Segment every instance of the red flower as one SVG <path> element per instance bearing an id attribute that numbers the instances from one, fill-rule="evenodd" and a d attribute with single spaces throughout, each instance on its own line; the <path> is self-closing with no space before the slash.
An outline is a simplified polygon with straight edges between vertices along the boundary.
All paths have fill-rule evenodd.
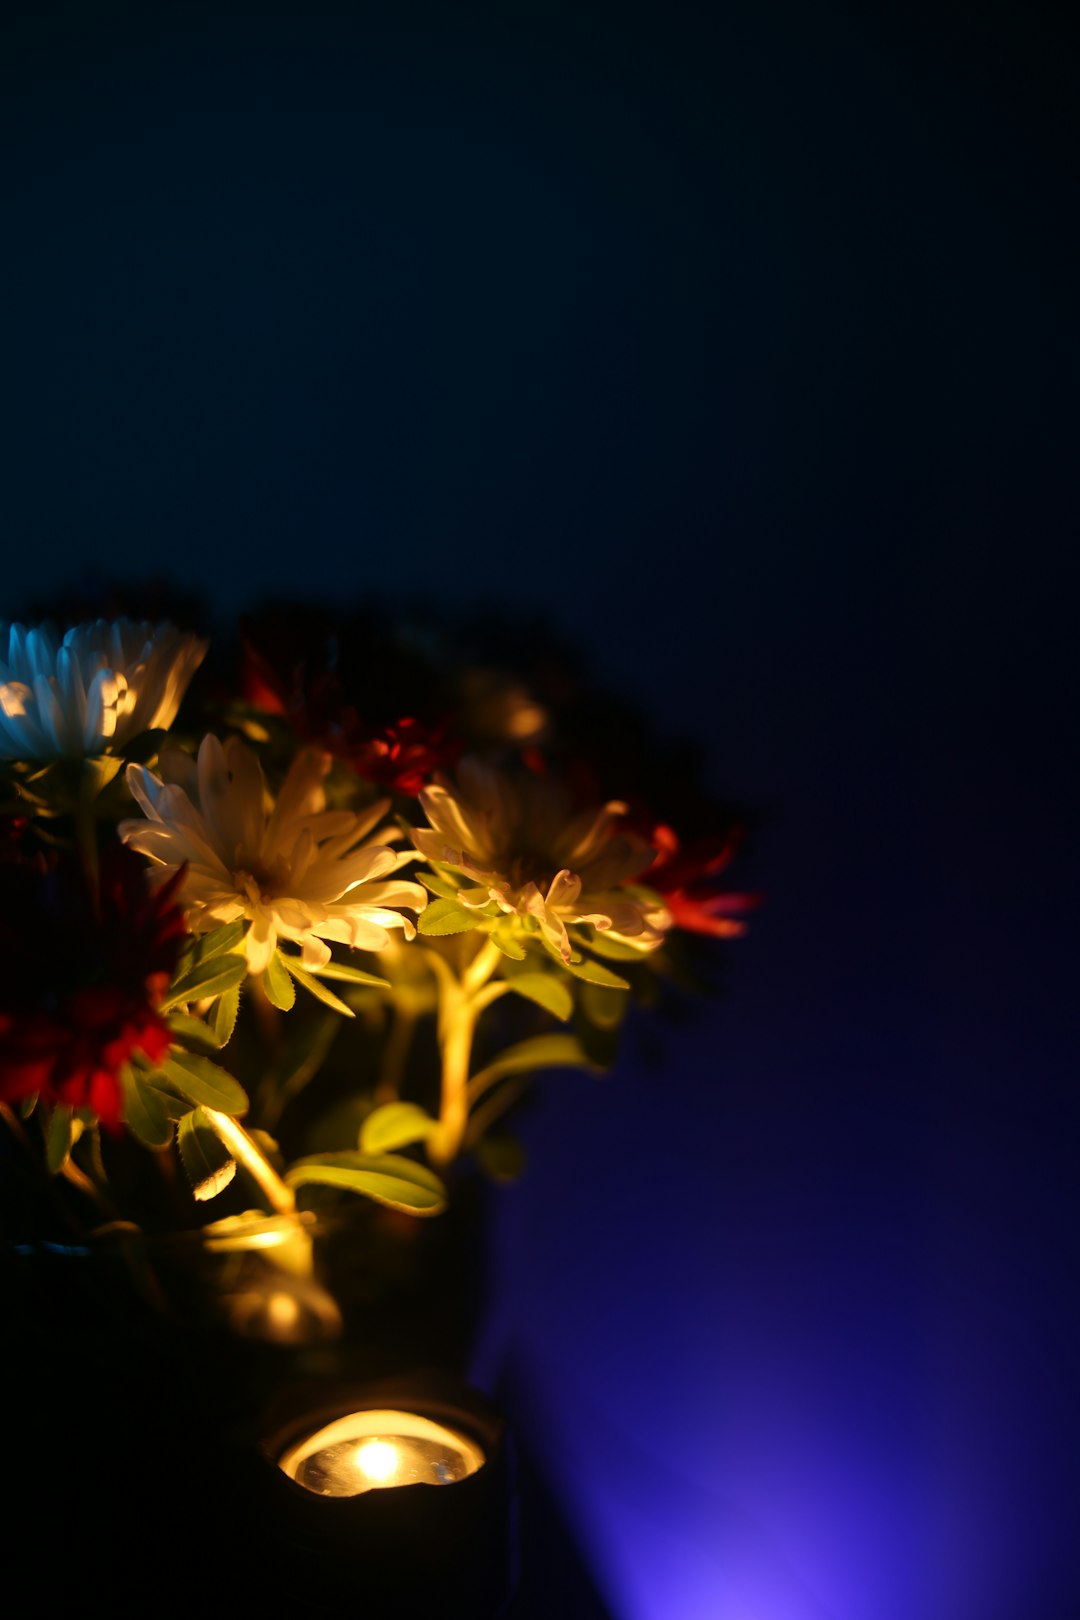
<path id="1" fill-rule="evenodd" d="M 121 1122 L 120 1068 L 138 1051 L 159 1062 L 171 1044 L 165 1020 L 157 1010 L 171 979 L 185 926 L 184 914 L 173 900 L 182 874 L 154 892 L 147 886 L 145 865 L 134 852 L 116 842 L 103 855 L 97 907 L 77 858 L 63 854 L 51 870 L 11 863 L 0 864 L 0 1099 L 13 1103 L 38 1092 L 45 1102 L 90 1108 L 107 1128 L 117 1130 Z"/>
<path id="2" fill-rule="evenodd" d="M 243 666 L 240 680 L 244 698 L 252 707 L 285 720 L 301 742 L 316 746 L 346 763 L 360 777 L 402 794 L 417 795 L 436 772 L 452 769 L 461 750 L 448 736 L 448 724 L 428 725 L 411 715 L 377 723 L 363 718 L 346 696 L 344 684 L 335 666 L 337 637 L 319 620 L 294 628 L 291 637 L 275 637 L 274 657 L 258 641 L 264 628 L 247 619 L 242 625 Z"/>
<path id="3" fill-rule="evenodd" d="M 639 880 L 659 893 L 672 914 L 674 925 L 686 931 L 716 937 L 730 937 L 745 933 L 745 924 L 738 918 L 761 903 L 759 894 L 725 892 L 717 887 L 718 880 L 729 864 L 737 844 L 737 835 L 730 834 L 715 838 L 697 840 L 682 851 L 677 834 L 669 827 L 660 823 L 654 827 L 649 841 L 657 851 L 653 864 Z"/>
<path id="4" fill-rule="evenodd" d="M 459 748 L 447 740 L 444 727 L 428 728 L 414 718 L 403 718 L 374 734 L 350 743 L 341 753 L 357 775 L 404 794 L 416 796 L 436 772 L 448 770 L 458 758 Z"/>

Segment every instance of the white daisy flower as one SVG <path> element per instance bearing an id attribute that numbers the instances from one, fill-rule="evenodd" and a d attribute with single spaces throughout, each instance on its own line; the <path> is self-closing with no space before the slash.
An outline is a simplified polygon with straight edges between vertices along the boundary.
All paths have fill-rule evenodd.
<path id="1" fill-rule="evenodd" d="M 162 752 L 159 777 L 142 766 L 128 765 L 126 781 L 148 820 L 124 820 L 118 829 L 123 840 L 162 867 L 161 880 L 186 865 L 180 897 L 193 932 L 205 932 L 244 916 L 252 923 L 243 941 L 250 973 L 263 972 L 282 938 L 301 945 L 303 965 L 318 969 L 330 960 L 330 940 L 368 951 L 379 951 L 391 943 L 390 929 L 401 929 L 411 939 L 416 927 L 395 908 L 422 909 L 429 897 L 420 885 L 392 875 L 415 857 L 367 837 L 389 808 L 387 799 L 365 811 L 327 810 L 322 783 L 331 763 L 329 754 L 304 749 L 294 760 L 275 803 L 267 789 L 257 756 L 235 736 L 223 743 L 210 734 L 203 739 L 196 760 L 175 748 Z"/>
<path id="2" fill-rule="evenodd" d="M 495 902 L 503 913 L 534 918 L 542 935 L 565 963 L 573 954 L 566 925 L 585 923 L 644 952 L 660 944 L 673 919 L 659 897 L 620 887 L 650 865 L 654 852 L 640 840 L 616 831 L 627 806 L 615 801 L 581 815 L 571 816 L 565 788 L 550 777 L 524 773 L 512 779 L 474 759 L 459 764 L 457 786 L 442 778 L 418 795 L 431 826 L 412 830 L 413 843 L 428 859 L 459 871 L 472 881 L 456 891 L 461 905 L 480 910 Z"/>
<path id="3" fill-rule="evenodd" d="M 208 643 L 167 623 L 155 625 L 123 618 L 115 621 L 100 620 L 73 627 L 61 638 L 55 626 L 47 624 L 32 629 L 0 622 L 0 758 L 24 761 L 47 761 L 64 757 L 83 757 L 120 752 L 130 739 L 148 730 L 168 728 L 174 719 L 185 692 L 206 651 Z"/>

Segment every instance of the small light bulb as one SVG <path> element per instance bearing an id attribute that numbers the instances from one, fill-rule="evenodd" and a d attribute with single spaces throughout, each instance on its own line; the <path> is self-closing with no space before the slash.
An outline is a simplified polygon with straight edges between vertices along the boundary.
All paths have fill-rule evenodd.
<path id="1" fill-rule="evenodd" d="M 394 1445 L 386 1441 L 378 1439 L 370 1439 L 361 1445 L 356 1452 L 355 1460 L 358 1467 L 369 1482 L 376 1485 L 386 1485 L 398 1469 L 398 1451 Z"/>

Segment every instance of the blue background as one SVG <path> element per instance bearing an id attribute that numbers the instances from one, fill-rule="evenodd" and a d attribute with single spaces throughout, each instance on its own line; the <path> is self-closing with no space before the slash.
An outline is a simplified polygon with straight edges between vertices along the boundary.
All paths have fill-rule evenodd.
<path id="1" fill-rule="evenodd" d="M 554 1075 L 526 1123 L 531 1168 L 500 1201 L 492 1260 L 497 1298 L 475 1376 L 500 1392 L 613 1620 L 1066 1620 L 1080 1612 L 1076 1034 L 1076 252 L 1076 36 L 1039 5 L 793 8 L 765 5 L 594 7 L 7 7 L 0 61 L 5 617 L 83 579 L 156 576 L 205 596 L 222 625 L 263 597 L 421 593 L 522 627 L 546 619 L 586 646 L 596 674 L 705 750 L 712 789 L 754 808 L 759 828 L 736 879 L 769 894 L 746 939 L 730 947 L 726 997 L 655 1041 L 634 1030 L 620 1071 L 601 1081 Z"/>

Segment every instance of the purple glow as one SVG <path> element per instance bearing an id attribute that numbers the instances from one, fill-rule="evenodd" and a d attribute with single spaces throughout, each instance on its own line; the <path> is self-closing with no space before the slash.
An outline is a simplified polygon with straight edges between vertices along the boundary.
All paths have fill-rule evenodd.
<path id="1" fill-rule="evenodd" d="M 1041 1609 L 1064 1503 L 1035 1507 L 1029 1491 L 1053 1443 L 1053 1392 L 1039 1386 L 1038 1305 L 998 1244 L 1004 1230 L 981 1231 L 971 1254 L 966 1201 L 931 1181 L 922 1185 L 909 1156 L 923 1145 L 861 1113 L 859 1162 L 850 1156 L 851 1119 L 828 1148 L 819 1125 L 812 1156 L 803 1156 L 799 1127 L 825 1103 L 808 1088 L 783 1123 L 762 1080 L 770 1040 L 758 1031 L 754 1072 L 711 1091 L 699 1083 L 710 1057 L 699 1034 L 674 1035 L 663 1075 L 632 1066 L 611 1081 L 554 1080 L 527 1125 L 532 1169 L 501 1206 L 496 1254 L 503 1299 L 481 1371 L 501 1384 L 508 1409 L 550 1481 L 615 1620 L 997 1620 Z M 656 1130 L 661 1090 L 665 1117 L 679 1117 L 679 1141 L 664 1142 Z"/>

